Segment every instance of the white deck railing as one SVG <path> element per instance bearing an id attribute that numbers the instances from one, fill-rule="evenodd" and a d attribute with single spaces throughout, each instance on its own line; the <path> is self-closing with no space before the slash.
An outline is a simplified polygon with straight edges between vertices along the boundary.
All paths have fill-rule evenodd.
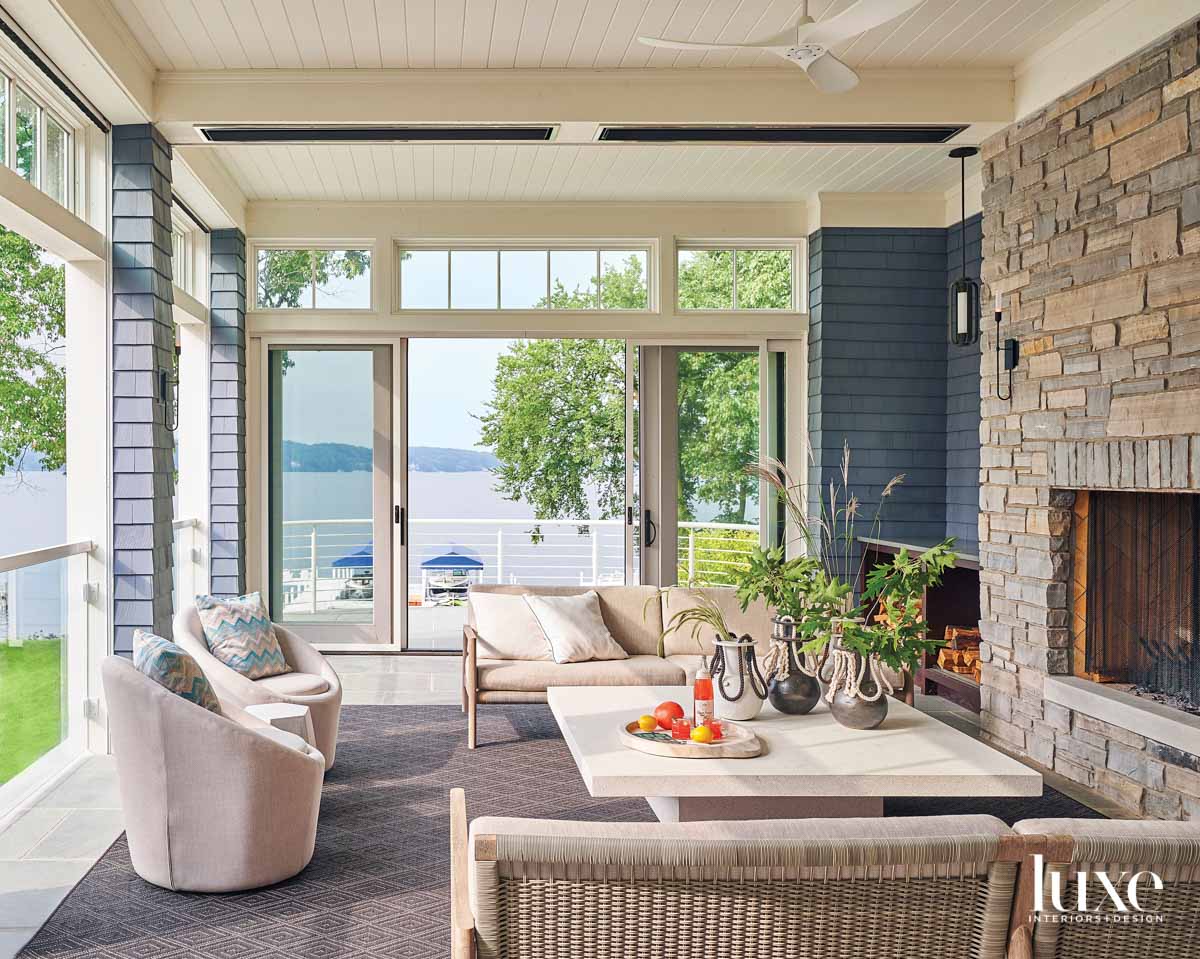
<path id="1" fill-rule="evenodd" d="M 542 585 L 598 585 L 625 582 L 625 522 L 619 519 L 568 520 L 415 518 L 409 520 L 409 604 L 424 605 L 429 585 L 439 572 L 422 568 L 422 563 L 458 547 L 482 566 L 467 562 L 461 568 L 470 582 Z M 372 522 L 369 518 L 285 520 L 282 533 L 283 602 L 292 612 L 314 612 L 340 607 L 350 608 L 370 602 L 373 559 L 354 564 L 354 553 L 372 547 Z M 729 585 L 737 571 L 745 566 L 751 549 L 759 542 L 757 525 L 683 521 L 679 523 L 679 582 Z"/>

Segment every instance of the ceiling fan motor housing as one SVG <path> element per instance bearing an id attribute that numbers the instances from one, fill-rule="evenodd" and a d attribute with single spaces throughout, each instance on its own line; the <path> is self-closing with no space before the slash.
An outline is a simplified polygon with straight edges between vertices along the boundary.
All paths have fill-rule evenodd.
<path id="1" fill-rule="evenodd" d="M 814 43 L 805 43 L 789 47 L 783 55 L 788 59 L 794 61 L 802 66 L 812 63 L 827 52 L 826 48 L 822 45 Z"/>

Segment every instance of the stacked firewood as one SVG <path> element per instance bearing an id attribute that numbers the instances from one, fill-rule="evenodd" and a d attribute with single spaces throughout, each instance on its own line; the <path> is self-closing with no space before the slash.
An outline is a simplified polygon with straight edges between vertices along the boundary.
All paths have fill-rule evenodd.
<path id="1" fill-rule="evenodd" d="M 947 645 L 939 652 L 938 664 L 940 668 L 953 673 L 971 676 L 977 683 L 980 679 L 981 663 L 979 656 L 979 648 L 981 637 L 979 630 L 961 627 L 948 626 L 945 630 L 944 638 Z"/>

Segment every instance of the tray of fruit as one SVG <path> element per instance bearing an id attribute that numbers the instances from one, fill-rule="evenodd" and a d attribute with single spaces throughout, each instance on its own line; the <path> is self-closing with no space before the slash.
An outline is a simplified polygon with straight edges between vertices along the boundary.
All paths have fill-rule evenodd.
<path id="1" fill-rule="evenodd" d="M 664 703 L 658 707 L 653 715 L 646 715 L 621 725 L 621 742 L 627 747 L 653 755 L 668 757 L 700 759 L 733 758 L 750 758 L 760 755 L 763 750 L 762 743 L 755 734 L 741 725 L 725 720 L 716 720 L 695 727 L 685 719 L 682 708 L 674 703 Z"/>

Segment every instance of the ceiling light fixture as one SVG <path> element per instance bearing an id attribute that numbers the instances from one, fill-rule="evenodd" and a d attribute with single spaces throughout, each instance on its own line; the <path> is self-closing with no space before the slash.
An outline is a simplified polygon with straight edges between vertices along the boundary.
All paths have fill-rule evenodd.
<path id="1" fill-rule="evenodd" d="M 961 147 L 951 150 L 949 156 L 960 161 L 961 218 L 960 223 L 960 242 L 962 257 L 962 273 L 949 286 L 949 331 L 951 344 L 965 348 L 977 343 L 980 337 L 980 285 L 977 279 L 967 276 L 965 225 L 965 160 L 980 153 L 977 147 Z"/>

